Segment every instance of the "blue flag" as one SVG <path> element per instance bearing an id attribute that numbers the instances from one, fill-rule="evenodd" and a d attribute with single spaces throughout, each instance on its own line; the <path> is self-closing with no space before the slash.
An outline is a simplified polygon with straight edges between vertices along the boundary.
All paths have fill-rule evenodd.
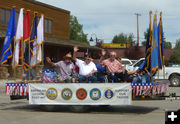
<path id="1" fill-rule="evenodd" d="M 15 35 L 15 8 L 13 8 L 11 14 L 10 20 L 9 21 L 7 30 L 6 35 L 4 42 L 4 43 L 0 59 L 0 65 L 6 63 L 8 59 L 12 57 L 12 50 L 11 50 L 12 48 L 11 43 Z"/>
<path id="2" fill-rule="evenodd" d="M 146 44 L 145 56 L 146 55 L 145 59 L 144 70 L 147 72 L 151 72 L 151 54 L 152 50 L 151 52 L 152 39 L 152 35 L 151 24 L 151 12 L 150 15 L 150 21 L 148 34 Z"/>
<path id="3" fill-rule="evenodd" d="M 151 70 L 153 71 L 158 69 L 158 35 L 157 20 L 157 13 L 155 13 L 153 20 L 153 26 L 152 41 L 152 58 L 151 56 L 152 60 L 152 69 Z"/>
<path id="4" fill-rule="evenodd" d="M 151 22 L 150 25 L 147 38 L 146 44 L 146 48 L 145 55 L 146 53 L 145 61 L 144 70 L 147 72 L 151 72 L 151 37 L 152 39 L 151 32 Z"/>
<path id="5" fill-rule="evenodd" d="M 24 60 L 25 64 L 23 65 L 25 65 L 24 69 L 27 71 L 30 67 L 30 61 L 31 57 L 33 54 L 33 44 L 34 40 L 37 40 L 37 13 L 35 13 L 33 24 L 30 37 L 30 43 L 29 41 L 26 45 L 24 56 Z"/>
<path id="6" fill-rule="evenodd" d="M 163 33 L 162 18 L 161 14 L 160 16 L 160 20 L 158 26 L 158 61 L 159 65 L 158 68 L 161 69 L 162 69 L 162 68 L 164 64 L 163 60 L 164 62 L 164 46 Z"/>

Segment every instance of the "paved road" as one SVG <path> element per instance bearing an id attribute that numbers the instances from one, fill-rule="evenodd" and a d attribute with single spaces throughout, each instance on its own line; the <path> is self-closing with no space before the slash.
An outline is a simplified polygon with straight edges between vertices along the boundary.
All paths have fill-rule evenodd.
<path id="1" fill-rule="evenodd" d="M 54 123 L 63 124 L 117 124 L 164 124 L 165 117 L 164 110 L 167 109 L 176 109 L 180 108 L 180 100 L 176 100 L 172 101 L 168 100 L 140 101 L 133 101 L 132 105 L 130 106 L 120 106 L 100 107 L 91 107 L 89 111 L 86 113 L 73 113 L 69 111 L 68 107 L 62 106 L 54 106 L 54 110 L 53 108 L 51 112 L 46 111 L 46 110 L 39 106 L 35 106 L 29 105 L 27 100 L 22 100 L 10 101 L 8 96 L 7 96 L 3 93 L 4 91 L 0 93 L 0 123 L 3 124 L 56 124 Z M 180 88 L 171 88 L 170 90 L 175 92 L 180 93 Z"/>
<path id="2" fill-rule="evenodd" d="M 90 108 L 90 110 L 86 113 L 73 113 L 69 110 L 67 106 L 52 106 L 54 107 L 50 112 L 44 109 L 40 106 L 36 106 L 28 105 L 28 101 L 26 100 L 20 100 L 10 101 L 9 97 L 5 95 L 4 90 L 4 85 L 5 83 L 1 81 L 0 84 L 0 124 L 56 124 L 54 123 L 63 124 L 121 124 L 164 124 L 165 118 L 165 112 L 164 114 L 165 109 L 180 109 L 180 100 L 172 100 L 174 101 L 166 100 L 143 101 L 133 101 L 132 105 L 130 106 L 117 106 L 103 107 L 99 107 L 95 106 Z M 176 92 L 176 94 L 180 96 L 180 87 L 172 88 L 172 86 L 169 90 L 170 93 L 175 92 Z"/>

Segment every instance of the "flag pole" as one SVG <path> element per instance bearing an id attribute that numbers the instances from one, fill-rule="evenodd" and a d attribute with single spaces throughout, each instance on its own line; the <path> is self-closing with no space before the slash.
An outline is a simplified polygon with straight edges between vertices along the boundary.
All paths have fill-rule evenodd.
<path id="1" fill-rule="evenodd" d="M 14 67 L 14 74 L 15 84 L 16 82 L 16 67 Z M 15 51 L 15 46 L 16 42 L 15 44 L 16 40 L 15 42 L 15 36 L 13 37 L 14 43 L 14 49 Z M 17 6 L 12 6 L 12 8 L 15 8 Z M 12 52 L 12 54 L 13 54 L 13 53 Z M 13 62 L 13 64 L 14 64 L 14 63 Z"/>
<path id="2" fill-rule="evenodd" d="M 28 72 L 29 70 L 28 77 L 29 81 L 30 79 L 30 73 L 31 69 L 30 62 L 31 57 L 30 56 L 30 43 L 31 41 L 29 37 L 29 45 L 28 43 L 29 51 L 28 50 L 29 57 L 28 55 L 29 59 L 28 61 L 29 65 Z M 31 34 L 30 32 L 30 36 L 31 38 Z"/>
<path id="3" fill-rule="evenodd" d="M 151 33 L 152 33 L 151 29 L 151 25 L 152 21 L 151 23 L 152 17 L 152 11 L 149 12 L 150 17 L 150 21 L 149 30 L 150 34 L 149 41 L 151 45 L 150 49 L 151 47 L 150 52 L 151 50 L 150 56 L 151 54 L 150 58 L 151 56 L 151 60 L 150 67 L 151 65 L 150 70 L 150 79 L 152 83 L 152 45 Z"/>
<path id="4" fill-rule="evenodd" d="M 20 41 L 22 42 L 20 42 L 21 44 L 21 49 L 20 47 L 21 51 L 21 59 L 22 69 L 21 67 L 22 72 L 21 76 L 21 80 L 23 80 L 23 65 L 24 51 L 24 45 L 23 36 Z M 24 12 L 24 8 L 22 8 L 23 10 L 23 14 Z"/>
<path id="5" fill-rule="evenodd" d="M 28 55 L 29 59 L 28 57 L 29 61 L 28 59 L 29 63 L 28 61 L 29 65 L 28 72 L 29 70 L 28 74 L 28 78 L 30 81 L 30 38 L 29 40 L 29 45 L 28 43 L 29 51 L 28 50 L 29 57 Z"/>
<path id="6" fill-rule="evenodd" d="M 14 78 L 16 84 L 16 67 L 13 68 L 14 72 Z M 16 43 L 15 38 L 13 38 L 14 42 L 14 53 L 15 51 L 15 47 Z M 14 54 L 13 53 L 13 55 L 14 55 Z M 13 63 L 14 65 L 14 62 Z"/>
<path id="7" fill-rule="evenodd" d="M 24 52 L 24 42 L 22 37 L 21 40 L 21 62 L 22 66 L 21 70 L 22 70 L 21 78 L 23 81 L 23 64 Z"/>
<path id="8" fill-rule="evenodd" d="M 44 40 L 42 43 L 42 64 L 41 62 L 43 68 L 44 66 Z M 44 14 L 40 15 L 43 16 L 44 16 Z M 44 20 L 43 19 L 43 21 L 44 21 Z M 44 30 L 43 29 L 43 31 L 44 31 Z M 43 33 L 44 35 L 44 32 Z"/>
<path id="9" fill-rule="evenodd" d="M 161 44 L 160 45 L 161 42 L 160 41 L 162 41 L 161 38 L 161 34 L 160 36 L 161 32 L 161 23 L 159 21 L 160 26 L 159 24 L 159 31 L 158 38 L 159 36 L 159 52 L 161 52 L 160 46 Z M 160 76 L 159 71 L 160 70 L 158 66 L 158 80 L 159 78 L 159 74 Z M 161 63 L 162 63 L 161 55 L 160 54 Z M 159 65 L 159 61 L 160 61 L 158 58 L 158 63 Z M 161 14 L 160 13 L 160 15 L 161 15 Z M 161 18 L 161 17 L 160 16 L 160 18 Z M 160 20 L 161 22 L 161 19 Z M 161 65 L 161 66 L 162 66 L 163 65 Z"/>
<path id="10" fill-rule="evenodd" d="M 42 66 L 44 66 L 44 41 L 42 44 Z"/>

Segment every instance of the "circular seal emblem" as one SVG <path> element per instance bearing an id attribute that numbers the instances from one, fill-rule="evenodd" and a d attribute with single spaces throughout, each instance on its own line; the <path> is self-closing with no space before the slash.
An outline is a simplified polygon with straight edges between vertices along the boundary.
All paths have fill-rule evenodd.
<path id="1" fill-rule="evenodd" d="M 111 89 L 107 89 L 106 91 L 105 89 L 104 96 L 106 99 L 112 99 L 114 97 L 114 93 Z"/>
<path id="2" fill-rule="evenodd" d="M 101 91 L 99 89 L 95 88 L 93 88 L 92 90 L 91 88 L 90 94 L 90 98 L 93 100 L 99 100 L 101 97 Z"/>
<path id="3" fill-rule="evenodd" d="M 51 100 L 55 100 L 57 98 L 58 94 L 57 90 L 54 88 L 49 88 L 46 92 L 46 94 L 47 98 Z"/>
<path id="4" fill-rule="evenodd" d="M 72 98 L 72 94 L 73 94 L 71 89 L 67 88 L 64 88 L 61 93 L 61 95 L 64 100 L 68 100 Z"/>
<path id="5" fill-rule="evenodd" d="M 79 100 L 84 100 L 87 96 L 87 91 L 85 89 L 81 88 L 76 91 L 76 95 Z"/>

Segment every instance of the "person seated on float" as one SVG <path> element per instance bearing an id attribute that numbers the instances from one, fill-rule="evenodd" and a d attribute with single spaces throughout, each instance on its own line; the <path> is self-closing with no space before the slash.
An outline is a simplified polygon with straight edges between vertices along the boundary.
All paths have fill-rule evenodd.
<path id="1" fill-rule="evenodd" d="M 120 82 L 120 80 L 123 80 L 123 73 L 124 69 L 122 65 L 116 58 L 116 52 L 112 51 L 111 53 L 110 51 L 110 58 L 103 60 L 105 55 L 106 55 L 106 51 L 104 50 L 102 50 L 101 53 L 102 55 L 100 61 L 102 61 L 106 67 L 106 69 L 108 76 L 108 81 L 111 82 Z"/>
<path id="2" fill-rule="evenodd" d="M 86 82 L 97 82 L 97 78 L 96 78 L 95 74 L 97 71 L 96 65 L 92 62 L 92 59 L 89 55 L 85 56 L 85 61 L 79 60 L 81 59 L 76 58 L 76 54 L 78 50 L 79 50 L 77 46 L 74 47 L 74 52 L 73 57 L 74 61 L 75 61 L 79 68 L 79 77 L 78 79 L 79 83 Z"/>
<path id="3" fill-rule="evenodd" d="M 71 53 L 67 53 L 63 58 L 65 59 L 62 61 L 56 62 L 58 63 L 53 63 L 49 57 L 46 57 L 46 61 L 50 64 L 55 67 L 58 67 L 59 69 L 60 74 L 58 76 L 58 82 L 72 83 L 76 82 L 74 81 L 74 77 L 71 75 L 73 75 L 75 71 L 75 67 L 72 61 L 72 57 Z"/>
<path id="4" fill-rule="evenodd" d="M 127 72 L 128 72 L 123 65 L 123 72 L 122 76 L 120 80 L 124 82 L 129 82 L 130 80 L 129 76 Z M 122 59 L 123 58 L 119 57 L 117 59 L 122 65 Z"/>
<path id="5" fill-rule="evenodd" d="M 100 62 L 96 64 L 97 70 L 98 70 L 97 75 L 97 81 L 103 83 L 101 82 L 105 82 L 105 75 L 107 74 L 106 71 L 106 67 L 102 61 L 100 61 Z"/>
<path id="6" fill-rule="evenodd" d="M 144 67 L 145 65 L 145 60 L 144 60 L 137 70 L 128 72 L 126 72 L 130 75 L 137 74 L 133 79 L 132 83 L 133 82 L 137 82 L 148 83 L 150 82 L 150 73 L 145 71 Z"/>

